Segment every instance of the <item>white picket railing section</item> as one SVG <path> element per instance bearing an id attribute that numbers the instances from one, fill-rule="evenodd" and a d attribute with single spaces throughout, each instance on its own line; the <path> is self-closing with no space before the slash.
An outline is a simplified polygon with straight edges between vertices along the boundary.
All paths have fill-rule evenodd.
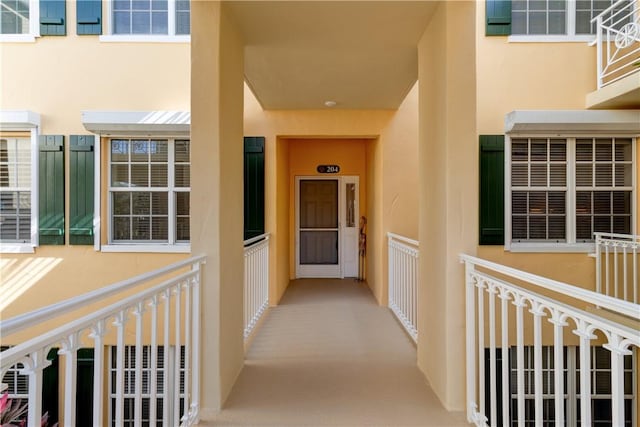
<path id="1" fill-rule="evenodd" d="M 611 426 L 625 426 L 625 392 L 624 357 L 640 346 L 640 335 L 637 330 L 614 322 L 534 292 L 529 288 L 535 288 L 576 299 L 582 304 L 597 305 L 640 321 L 640 305 L 620 300 L 467 255 L 460 255 L 466 269 L 466 344 L 467 420 L 479 426 L 496 425 L 501 416 L 503 426 L 510 425 L 514 410 L 517 414 L 512 421 L 525 426 L 525 417 L 534 418 L 536 427 L 549 420 L 558 425 L 571 422 L 565 412 L 565 362 L 563 352 L 565 334 L 571 332 L 578 336 L 580 418 L 582 425 L 592 425 L 591 406 L 592 375 L 591 368 L 591 347 L 597 333 L 604 337 L 605 343 L 602 347 L 610 352 L 611 378 L 610 382 Z M 543 317 L 553 325 L 553 359 L 543 369 L 553 371 L 553 376 L 546 376 L 550 383 L 543 382 L 542 345 Z M 533 325 L 533 367 L 525 368 L 525 325 Z M 515 366 L 511 366 L 505 352 L 499 364 L 497 357 L 515 341 Z M 529 290 L 498 278 L 489 273 L 511 278 L 520 283 L 526 283 Z M 534 402 L 534 414 L 525 414 L 525 398 L 531 400 L 532 393 Z M 553 412 L 545 411 L 544 400 L 553 399 Z M 512 396 L 511 378 L 515 380 L 516 397 Z M 485 351 L 488 351 L 488 376 L 485 365 Z M 512 399 L 516 399 L 518 404 L 511 406 Z M 515 317 L 515 325 L 509 324 Z M 502 383 L 497 384 L 499 376 Z"/>
<path id="2" fill-rule="evenodd" d="M 244 338 L 247 339 L 251 334 L 254 328 L 268 307 L 269 277 L 269 233 L 267 233 L 244 241 Z"/>
<path id="3" fill-rule="evenodd" d="M 32 339 L 15 345 L 0 354 L 0 379 L 10 370 L 20 366 L 21 374 L 28 376 L 28 401 L 27 426 L 41 426 L 43 371 L 50 363 L 46 357 L 51 348 L 58 348 L 64 362 L 64 393 L 61 397 L 64 409 L 63 421 L 60 425 L 71 426 L 76 425 L 77 350 L 83 347 L 94 347 L 93 400 L 93 425 L 103 425 L 106 402 L 105 387 L 112 379 L 106 372 L 115 372 L 114 423 L 119 426 L 124 425 L 125 409 L 125 391 L 134 397 L 134 426 L 140 426 L 142 422 L 143 368 L 143 345 L 150 348 L 147 370 L 151 373 L 146 379 L 149 383 L 144 393 L 150 395 L 149 424 L 154 425 L 161 419 L 164 426 L 188 426 L 196 424 L 199 416 L 200 364 L 200 290 L 201 268 L 206 256 L 197 256 L 174 264 L 27 314 L 0 322 L 3 343 L 9 343 L 8 336 L 17 331 L 48 321 L 89 304 L 98 303 L 115 294 L 145 286 L 144 289 L 58 327 Z M 115 334 L 115 369 L 105 369 L 105 336 Z M 169 367 L 168 350 L 160 361 L 158 355 L 158 345 L 174 345 L 178 356 L 172 359 L 175 366 Z M 135 346 L 135 361 L 130 360 L 125 364 L 125 346 Z M 156 372 L 161 364 L 164 372 L 174 371 L 173 379 L 167 373 L 159 377 Z M 162 399 L 163 414 L 157 414 L 156 399 Z M 167 279 L 156 285 L 152 280 L 171 274 Z M 180 416 L 181 405 L 185 412 Z M 160 377 L 163 383 L 157 384 Z M 182 347 L 184 356 L 180 357 Z"/>
<path id="4" fill-rule="evenodd" d="M 640 60 L 640 0 L 618 0 L 591 21 L 596 23 L 597 72 L 598 89 L 619 80 L 632 74 L 640 72 L 640 68 L 637 64 Z"/>
<path id="5" fill-rule="evenodd" d="M 419 242 L 393 233 L 388 233 L 388 263 L 389 285 L 389 307 L 415 342 L 417 342 L 418 331 L 417 326 L 417 301 L 419 254 Z"/>
<path id="6" fill-rule="evenodd" d="M 640 236 L 605 233 L 595 233 L 596 247 L 596 291 L 603 294 L 639 304 L 640 292 L 640 275 L 638 270 L 640 262 Z"/>

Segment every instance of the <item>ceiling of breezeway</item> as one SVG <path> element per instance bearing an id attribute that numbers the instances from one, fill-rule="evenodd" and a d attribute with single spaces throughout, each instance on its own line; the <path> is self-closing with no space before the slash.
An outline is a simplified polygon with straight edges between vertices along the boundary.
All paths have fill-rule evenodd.
<path id="1" fill-rule="evenodd" d="M 325 108 L 325 101 L 335 101 L 335 108 L 358 109 L 396 109 L 418 78 L 417 44 L 436 6 L 435 1 L 229 1 L 228 5 L 245 41 L 245 79 L 264 109 L 314 109 Z"/>

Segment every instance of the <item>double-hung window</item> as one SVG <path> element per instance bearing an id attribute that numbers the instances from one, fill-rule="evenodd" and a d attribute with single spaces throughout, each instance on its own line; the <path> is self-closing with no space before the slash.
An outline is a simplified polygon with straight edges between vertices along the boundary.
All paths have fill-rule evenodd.
<path id="1" fill-rule="evenodd" d="M 111 4 L 111 34 L 119 36 L 186 36 L 190 34 L 190 0 L 114 0 Z"/>
<path id="2" fill-rule="evenodd" d="M 596 30 L 592 20 L 619 0 L 512 0 L 511 5 L 511 34 L 518 36 L 573 36 L 577 37 L 594 35 Z M 613 12 L 620 21 L 620 26 L 629 21 L 632 1 L 630 0 L 615 8 Z"/>
<path id="3" fill-rule="evenodd" d="M 593 233 L 597 232 L 633 234 L 633 217 L 635 140 L 629 137 L 512 137 L 507 145 L 506 156 L 509 165 L 506 171 L 509 189 L 506 194 L 507 214 L 507 243 L 511 249 L 526 248 L 568 249 L 572 247 L 587 249 L 594 238 Z"/>
<path id="4" fill-rule="evenodd" d="M 25 40 L 33 41 L 35 36 L 39 35 L 39 13 L 37 0 L 0 0 L 0 40 L 15 41 Z"/>
<path id="5" fill-rule="evenodd" d="M 188 244 L 190 239 L 189 221 L 190 217 L 190 141 L 186 139 L 113 138 L 109 140 L 109 194 L 110 226 L 109 243 L 115 245 L 121 244 L 138 245 L 173 245 Z"/>
<path id="6" fill-rule="evenodd" d="M 32 172 L 31 141 L 29 137 L 22 138 L 0 138 L 0 240 L 4 243 L 31 243 L 31 176 Z"/>

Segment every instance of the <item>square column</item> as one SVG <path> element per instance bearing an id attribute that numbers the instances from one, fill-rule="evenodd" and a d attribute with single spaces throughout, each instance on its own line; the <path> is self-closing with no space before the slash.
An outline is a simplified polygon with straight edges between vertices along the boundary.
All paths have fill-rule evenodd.
<path id="1" fill-rule="evenodd" d="M 201 310 L 202 316 L 201 343 L 201 419 L 208 419 L 220 410 L 243 366 L 244 354 L 243 329 L 243 277 L 244 273 L 243 236 L 243 42 L 222 1 L 192 1 L 191 73 L 191 253 L 208 255 L 201 286 Z"/>

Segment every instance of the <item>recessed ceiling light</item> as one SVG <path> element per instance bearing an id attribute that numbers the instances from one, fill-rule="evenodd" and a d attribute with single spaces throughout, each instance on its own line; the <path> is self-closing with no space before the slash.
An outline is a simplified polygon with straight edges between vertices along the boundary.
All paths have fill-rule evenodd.
<path id="1" fill-rule="evenodd" d="M 330 100 L 326 101 L 325 101 L 324 105 L 327 107 L 332 108 L 330 107 L 334 107 L 338 104 L 334 101 Z"/>

